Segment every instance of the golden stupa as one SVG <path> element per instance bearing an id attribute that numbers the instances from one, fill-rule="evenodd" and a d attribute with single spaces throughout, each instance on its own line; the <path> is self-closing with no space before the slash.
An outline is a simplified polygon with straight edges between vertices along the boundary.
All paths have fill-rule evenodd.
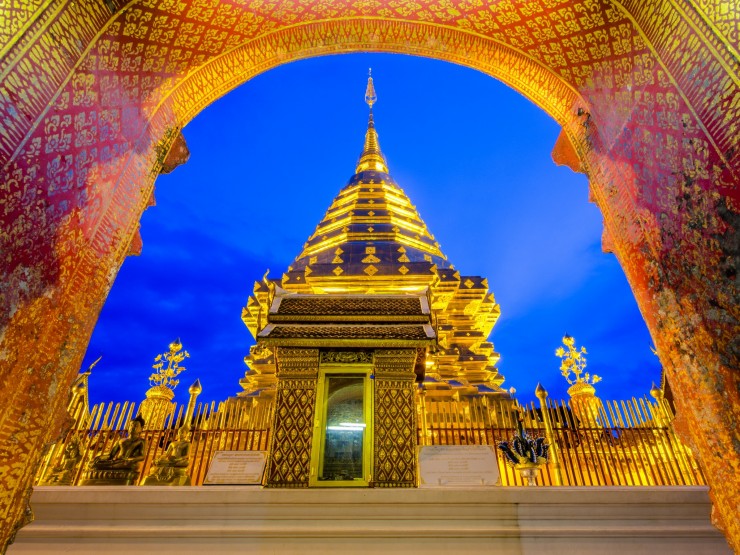
<path id="1" fill-rule="evenodd" d="M 439 395 L 481 395 L 508 397 L 508 393 L 500 387 L 504 380 L 495 367 L 499 356 L 487 339 L 501 312 L 484 277 L 462 275 L 447 259 L 434 237 L 403 190 L 390 175 L 386 159 L 381 150 L 373 116 L 373 105 L 377 100 L 372 77 L 369 77 L 365 96 L 370 112 L 363 150 L 352 176 L 336 197 L 302 251 L 279 279 L 265 279 L 255 283 L 254 291 L 242 313 L 242 319 L 258 342 L 245 360 L 249 368 L 241 383 L 244 390 L 239 396 L 271 395 L 275 385 L 275 350 L 266 346 L 269 333 L 270 309 L 276 298 L 296 298 L 302 295 L 324 295 L 327 300 L 349 295 L 361 295 L 368 299 L 390 295 L 422 295 L 428 304 L 431 322 L 437 340 L 425 355 L 424 389 Z"/>

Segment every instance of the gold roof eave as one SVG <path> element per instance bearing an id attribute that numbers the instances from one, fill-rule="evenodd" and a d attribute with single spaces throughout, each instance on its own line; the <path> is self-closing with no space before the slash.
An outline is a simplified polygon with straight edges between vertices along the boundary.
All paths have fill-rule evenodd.
<path id="1" fill-rule="evenodd" d="M 352 322 L 306 323 L 304 319 L 301 323 L 294 322 L 286 323 L 270 323 L 258 333 L 257 340 L 264 345 L 306 347 L 310 346 L 327 347 L 338 346 L 379 347 L 408 347 L 433 345 L 436 341 L 436 333 L 432 326 L 428 323 L 366 324 Z"/>
<path id="2" fill-rule="evenodd" d="M 374 294 L 370 295 L 334 294 L 305 294 L 290 292 L 281 288 L 275 296 L 269 308 L 268 318 L 271 322 L 278 318 L 288 321 L 299 322 L 306 318 L 326 317 L 335 322 L 358 318 L 398 318 L 416 323 L 420 317 L 422 322 L 428 322 L 430 317 L 430 308 L 426 290 L 421 294 Z"/>
<path id="3" fill-rule="evenodd" d="M 342 233 L 330 238 L 325 239 L 314 245 L 306 247 L 298 258 L 301 258 L 313 255 L 349 242 L 379 242 L 384 241 L 401 243 L 399 244 L 414 248 L 445 260 L 446 258 L 439 247 L 430 245 L 422 241 L 407 236 L 399 232 L 342 232 Z"/>
<path id="4" fill-rule="evenodd" d="M 434 275 L 431 271 L 430 273 L 425 275 L 416 275 L 406 274 L 406 276 L 397 275 L 377 275 L 373 276 L 359 275 L 347 275 L 340 279 L 333 276 L 312 276 L 303 285 L 308 289 L 317 294 L 362 294 L 372 290 L 376 293 L 384 292 L 393 293 L 419 293 L 424 291 L 430 284 Z M 399 277 L 403 277 L 403 281 L 399 283 Z"/>
<path id="5" fill-rule="evenodd" d="M 388 315 L 346 315 L 341 317 L 343 322 L 364 322 L 405 323 L 423 323 L 428 322 L 429 316 L 422 315 L 418 316 Z M 329 322 L 335 322 L 337 318 L 331 315 L 310 315 L 302 317 L 302 321 L 314 323 Z M 276 314 L 270 314 L 270 322 L 279 323 L 291 322 L 296 319 L 292 316 L 288 316 Z"/>
<path id="6" fill-rule="evenodd" d="M 347 347 L 370 348 L 388 348 L 421 347 L 435 345 L 435 339 L 417 340 L 379 339 L 334 339 L 302 338 L 260 338 L 260 341 L 269 346 L 298 347 Z"/>

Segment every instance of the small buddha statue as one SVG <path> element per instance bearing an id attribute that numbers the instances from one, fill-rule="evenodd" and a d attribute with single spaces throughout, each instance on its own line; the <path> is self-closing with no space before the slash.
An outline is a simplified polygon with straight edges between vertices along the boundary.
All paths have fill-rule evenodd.
<path id="1" fill-rule="evenodd" d="M 82 456 L 79 441 L 75 436 L 65 445 L 63 455 L 56 465 L 49 469 L 40 483 L 40 485 L 72 485 L 75 477 L 77 466 Z"/>
<path id="2" fill-rule="evenodd" d="M 145 480 L 143 485 L 170 485 L 174 486 L 187 485 L 191 484 L 187 470 L 189 463 L 189 459 L 191 443 L 188 438 L 190 428 L 185 424 L 178 429 L 177 433 L 176 440 L 170 443 L 164 455 L 154 463 L 150 474 Z"/>
<path id="3" fill-rule="evenodd" d="M 144 426 L 144 419 L 140 415 L 129 422 L 127 437 L 118 440 L 108 454 L 95 457 L 89 464 L 85 479 L 81 485 L 130 485 L 135 483 L 139 476 L 141 462 L 144 460 L 147 449 L 146 440 L 140 436 Z"/>

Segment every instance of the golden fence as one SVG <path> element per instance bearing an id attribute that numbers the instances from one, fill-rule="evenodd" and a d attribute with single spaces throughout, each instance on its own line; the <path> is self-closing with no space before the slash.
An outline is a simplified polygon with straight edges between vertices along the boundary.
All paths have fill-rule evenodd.
<path id="1" fill-rule="evenodd" d="M 189 437 L 191 444 L 188 472 L 193 485 L 202 485 L 214 452 L 221 450 L 248 451 L 267 451 L 269 442 L 269 431 L 272 413 L 272 403 L 213 403 L 197 405 L 190 420 L 192 430 Z M 138 413 L 135 403 L 124 402 L 94 405 L 86 426 L 80 425 L 69 431 L 63 440 L 51 448 L 37 476 L 37 483 L 43 483 L 46 475 L 62 462 L 66 445 L 72 441 L 79 441 L 83 458 L 76 464 L 72 485 L 78 485 L 89 462 L 97 456 L 108 452 L 119 439 L 125 436 L 128 424 Z M 177 405 L 165 421 L 162 429 L 143 431 L 142 436 L 147 441 L 147 452 L 143 462 L 139 483 L 143 482 L 148 475 L 153 462 L 163 456 L 170 442 L 175 440 L 178 428 L 182 425 L 187 409 L 185 405 Z"/>
<path id="2" fill-rule="evenodd" d="M 543 468 L 537 484 L 580 486 L 612 485 L 627 486 L 680 485 L 705 485 L 704 476 L 690 452 L 678 439 L 670 424 L 673 417 L 666 402 L 656 404 L 645 398 L 626 401 L 600 401 L 589 414 L 578 416 L 569 402 L 545 400 L 545 404 L 520 406 L 510 401 L 489 400 L 481 397 L 459 400 L 428 399 L 422 394 L 416 399 L 419 422 L 419 445 L 496 445 L 501 441 L 510 441 L 517 428 L 517 418 L 522 418 L 525 430 L 533 437 L 545 436 L 550 447 L 550 461 Z M 524 480 L 505 460 L 504 453 L 496 449 L 502 485 L 524 485 Z"/>
<path id="3" fill-rule="evenodd" d="M 688 449 L 677 438 L 670 424 L 673 416 L 665 400 L 657 404 L 645 398 L 626 401 L 598 401 L 591 414 L 578 413 L 571 402 L 546 400 L 545 404 L 520 406 L 514 401 L 473 397 L 462 400 L 431 398 L 422 393 L 416 397 L 419 445 L 496 445 L 501 441 L 510 441 L 517 428 L 517 418 L 522 418 L 525 430 L 532 436 L 545 436 L 550 447 L 550 461 L 543 468 L 537 484 L 582 486 L 605 485 L 636 486 L 706 484 L 703 475 Z M 188 470 L 193 485 L 202 485 L 214 452 L 219 450 L 268 451 L 272 406 L 269 402 L 227 403 L 198 404 L 190 418 L 190 462 Z M 37 476 L 37 483 L 45 484 L 49 475 L 65 461 L 65 448 L 72 441 L 78 442 L 82 458 L 75 463 L 71 475 L 71 484 L 78 485 L 88 464 L 94 457 L 108 452 L 117 440 L 125 436 L 128 423 L 137 413 L 137 405 L 128 402 L 121 404 L 100 404 L 93 407 L 88 418 L 81 418 L 62 440 L 49 449 Z M 160 429 L 143 431 L 148 447 L 138 484 L 147 477 L 153 462 L 162 457 L 188 415 L 186 405 L 177 405 Z M 505 460 L 502 451 L 495 449 L 503 486 L 524 485 L 523 479 Z"/>

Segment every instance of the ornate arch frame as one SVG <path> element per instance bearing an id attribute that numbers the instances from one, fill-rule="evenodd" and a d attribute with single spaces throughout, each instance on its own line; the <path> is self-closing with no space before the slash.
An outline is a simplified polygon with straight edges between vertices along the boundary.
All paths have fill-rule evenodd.
<path id="1" fill-rule="evenodd" d="M 139 218 L 152 201 L 155 176 L 185 160 L 180 130 L 209 103 L 257 74 L 295 59 L 345 52 L 396 52 L 445 60 L 479 70 L 512 86 L 550 114 L 563 127 L 553 157 L 590 177 L 590 194 L 605 216 L 604 248 L 616 253 L 647 322 L 686 425 L 683 434 L 700 456 L 713 488 L 715 506 L 732 545 L 740 550 L 740 462 L 737 276 L 738 174 L 738 15 L 722 8 L 722 2 L 621 0 L 539 0 L 520 5 L 504 0 L 488 3 L 435 0 L 429 2 L 362 0 L 271 3 L 257 0 L 247 8 L 231 1 L 134 0 L 102 3 L 59 1 L 4 8 L 7 22 L 0 31 L 0 152 L 3 204 L 0 246 L 4 254 L 0 309 L 3 409 L 0 419 L 0 478 L 5 530 L 21 519 L 37 459 L 62 422 L 67 387 L 74 379 L 99 312 L 124 257 L 140 248 Z"/>

